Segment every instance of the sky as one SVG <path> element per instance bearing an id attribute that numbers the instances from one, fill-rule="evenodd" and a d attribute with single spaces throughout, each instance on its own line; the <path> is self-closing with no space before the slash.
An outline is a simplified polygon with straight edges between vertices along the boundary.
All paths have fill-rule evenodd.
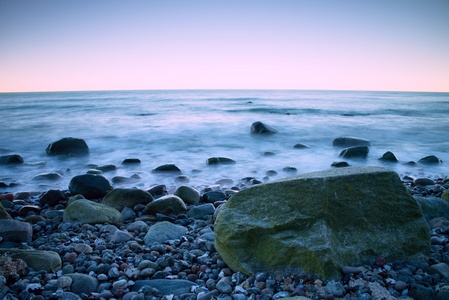
<path id="1" fill-rule="evenodd" d="M 449 0 L 196 0 L 0 0 L 0 92 L 163 89 L 303 89 L 449 92 Z"/>

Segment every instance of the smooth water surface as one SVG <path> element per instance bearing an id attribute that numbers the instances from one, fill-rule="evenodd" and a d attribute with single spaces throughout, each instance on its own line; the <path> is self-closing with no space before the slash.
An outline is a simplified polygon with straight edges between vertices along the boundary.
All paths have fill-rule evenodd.
<path id="1" fill-rule="evenodd" d="M 120 91 L 21 93 L 0 94 L 0 155 L 19 154 L 24 158 L 25 164 L 13 166 L 0 165 L 0 181 L 19 184 L 14 187 L 2 188 L 0 191 L 42 191 L 52 188 L 66 189 L 72 176 L 86 173 L 93 164 L 100 165 L 113 164 L 118 167 L 118 171 L 103 173 L 109 179 L 118 176 L 129 177 L 136 174 L 141 178 L 131 183 L 114 185 L 117 186 L 146 188 L 154 184 L 167 184 L 170 188 L 180 184 L 175 182 L 176 176 L 154 175 L 151 170 L 162 164 L 175 163 L 190 180 L 189 184 L 200 188 L 225 178 L 232 179 L 236 185 L 239 179 L 251 176 L 263 181 L 294 175 L 283 171 L 286 166 L 296 167 L 299 173 L 328 169 L 333 162 L 342 160 L 337 156 L 341 150 L 332 146 L 333 140 L 340 136 L 354 136 L 372 140 L 372 146 L 367 160 L 347 161 L 352 165 L 384 165 L 377 160 L 387 151 L 392 151 L 401 163 L 386 166 L 401 175 L 408 174 L 415 176 L 449 176 L 449 93 L 368 92 L 356 91 L 208 90 L 187 90 L 183 91 Z M 45 151 L 47 145 L 63 137 L 75 137 L 85 139 L 90 149 L 90 155 L 83 157 L 49 157 Z M 279 130 L 279 134 L 264 136 L 250 134 L 251 123 L 261 121 Z M 416 161 L 427 155 L 436 155 L 445 162 L 439 166 L 408 166 L 405 162 Z M 213 156 L 223 156 L 236 160 L 236 165 L 207 166 L 206 159 Z M 58 172 L 64 179 L 56 181 L 35 181 L 35 175 Z M 127 158 L 138 158 L 143 162 L 136 166 L 124 166 L 120 163 Z M 311 148 L 299 150 L 292 147 L 299 142 Z M 267 170 L 276 170 L 278 175 L 266 177 Z M 268 150 L 276 155 L 263 156 Z"/>

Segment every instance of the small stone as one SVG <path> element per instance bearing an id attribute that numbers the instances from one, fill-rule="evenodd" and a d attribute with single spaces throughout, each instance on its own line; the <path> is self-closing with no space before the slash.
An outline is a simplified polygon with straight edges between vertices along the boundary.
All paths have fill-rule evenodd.
<path id="1" fill-rule="evenodd" d="M 395 283 L 394 289 L 398 291 L 399 292 L 401 292 L 407 288 L 407 283 L 403 281 L 399 280 Z"/>
<path id="2" fill-rule="evenodd" d="M 326 285 L 326 291 L 336 297 L 342 297 L 345 293 L 345 289 L 342 283 L 338 281 L 334 280 L 330 280 Z"/>
<path id="3" fill-rule="evenodd" d="M 60 288 L 64 289 L 68 288 L 72 285 L 73 279 L 68 276 L 61 276 L 61 277 L 57 279 L 57 287 Z"/>
<path id="4" fill-rule="evenodd" d="M 114 289 L 123 289 L 127 288 L 128 284 L 128 281 L 124 279 L 116 281 L 112 284 L 112 285 Z"/>
<path id="5" fill-rule="evenodd" d="M 223 282 L 225 281 L 220 280 L 216 285 L 216 289 L 221 293 L 227 294 L 231 294 L 232 292 L 232 288 L 230 284 Z"/>
<path id="6" fill-rule="evenodd" d="M 89 245 L 82 243 L 75 245 L 74 250 L 76 253 L 91 254 L 92 254 L 93 250 Z"/>

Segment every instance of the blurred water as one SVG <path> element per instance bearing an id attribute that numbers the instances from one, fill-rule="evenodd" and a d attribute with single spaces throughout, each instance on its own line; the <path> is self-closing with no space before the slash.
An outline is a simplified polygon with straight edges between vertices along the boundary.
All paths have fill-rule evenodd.
<path id="1" fill-rule="evenodd" d="M 240 178 L 251 176 L 263 180 L 266 170 L 275 170 L 279 173 L 268 180 L 292 175 L 281 170 L 287 166 L 297 167 L 299 173 L 328 169 L 332 162 L 342 160 L 337 156 L 340 150 L 333 147 L 332 142 L 336 137 L 348 135 L 369 139 L 373 142 L 368 158 L 362 161 L 348 161 L 352 165 L 383 165 L 377 160 L 385 151 L 392 151 L 402 163 L 389 166 L 400 174 L 435 176 L 449 176 L 447 164 L 449 156 L 449 93 L 427 93 L 328 91 L 226 90 L 220 91 L 187 90 L 183 91 L 113 91 L 79 92 L 26 93 L 0 94 L 0 155 L 19 154 L 24 158 L 26 164 L 17 166 L 0 166 L 0 181 L 20 183 L 18 187 L 2 189 L 6 191 L 27 190 L 66 189 L 72 177 L 86 172 L 88 164 L 116 164 L 120 169 L 103 175 L 108 178 L 138 174 L 142 179 L 127 185 L 144 188 L 161 183 L 176 187 L 175 176 L 152 175 L 151 170 L 162 164 L 174 163 L 191 179 L 189 184 L 199 187 L 212 184 L 219 179 L 230 178 L 236 183 Z M 85 139 L 90 149 L 90 156 L 65 158 L 48 156 L 45 152 L 47 145 L 61 138 L 71 136 Z M 402 164 L 432 154 L 446 162 L 438 167 L 413 167 Z M 250 135 L 250 125 L 256 121 L 261 121 L 277 129 L 279 134 L 268 136 Z M 230 166 L 206 166 L 206 159 L 212 156 L 227 156 L 238 163 Z M 57 172 L 63 176 L 62 180 L 54 182 L 37 182 L 32 180 L 37 174 Z M 139 158 L 142 162 L 139 166 L 125 167 L 120 164 L 126 158 Z M 308 144 L 311 149 L 297 150 L 292 147 L 298 143 Z M 275 152 L 274 156 L 261 156 L 264 151 Z"/>

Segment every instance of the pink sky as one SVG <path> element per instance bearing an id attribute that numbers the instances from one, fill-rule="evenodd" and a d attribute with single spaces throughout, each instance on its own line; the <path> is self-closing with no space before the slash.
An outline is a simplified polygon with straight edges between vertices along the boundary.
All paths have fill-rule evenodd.
<path id="1" fill-rule="evenodd" d="M 234 0 L 220 1 L 160 0 L 108 1 L 6 0 L 0 2 L 0 92 L 88 90 L 161 89 L 324 89 L 357 90 L 422 91 L 449 92 L 449 0 L 382 0 L 376 1 L 342 0 L 305 1 L 301 0 Z"/>

